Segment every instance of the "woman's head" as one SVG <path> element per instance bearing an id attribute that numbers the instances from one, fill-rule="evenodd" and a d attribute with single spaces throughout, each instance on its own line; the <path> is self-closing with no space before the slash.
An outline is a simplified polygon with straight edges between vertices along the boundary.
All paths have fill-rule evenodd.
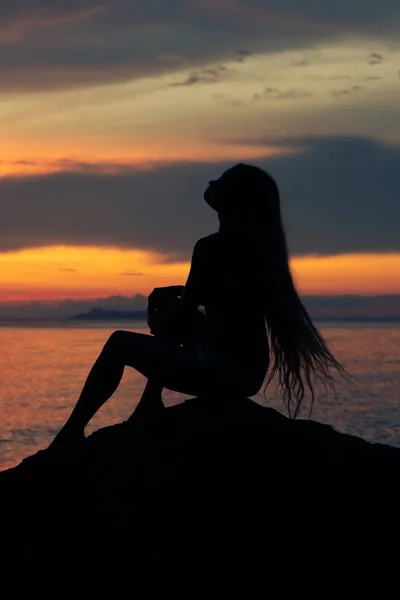
<path id="1" fill-rule="evenodd" d="M 277 216 L 279 212 L 279 194 L 277 186 L 273 178 L 260 168 L 255 166 L 240 163 L 225 171 L 219 179 L 210 181 L 204 195 L 206 202 L 222 216 L 255 217 Z"/>

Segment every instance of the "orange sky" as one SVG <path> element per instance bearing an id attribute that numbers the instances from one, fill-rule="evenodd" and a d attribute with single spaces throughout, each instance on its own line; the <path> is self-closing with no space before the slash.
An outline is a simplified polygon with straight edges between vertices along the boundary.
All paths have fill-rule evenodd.
<path id="1" fill-rule="evenodd" d="M 34 300 L 61 300 L 65 298 L 78 299 L 106 297 L 112 295 L 131 296 L 136 293 L 148 295 L 155 286 L 184 284 L 189 268 L 189 263 L 164 264 L 156 254 L 136 251 L 125 251 L 114 249 L 55 247 L 6 253 L 0 256 L 1 279 L 0 284 L 0 301 L 7 302 Z M 329 257 L 293 258 L 292 269 L 299 292 L 306 295 L 313 294 L 333 295 L 342 294 L 377 294 L 400 293 L 400 254 L 375 255 L 370 254 Z"/>

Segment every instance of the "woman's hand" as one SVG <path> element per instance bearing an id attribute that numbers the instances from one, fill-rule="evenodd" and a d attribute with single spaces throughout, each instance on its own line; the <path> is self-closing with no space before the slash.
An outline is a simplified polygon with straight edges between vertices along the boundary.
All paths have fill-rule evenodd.
<path id="1" fill-rule="evenodd" d="M 181 286 L 176 286 L 168 288 L 156 288 L 149 297 L 148 306 L 147 323 L 150 329 L 151 334 L 167 334 L 177 329 L 176 317 L 179 312 L 180 297 L 178 296 Z"/>
<path id="2" fill-rule="evenodd" d="M 154 312 L 148 311 L 148 316 L 147 321 L 151 334 L 161 337 L 174 343 L 181 345 L 183 333 L 179 307 L 180 299 L 172 296 L 168 303 L 165 304 L 162 310 L 158 309 Z"/>
<path id="3" fill-rule="evenodd" d="M 163 316 L 159 314 L 155 313 L 151 315 L 148 315 L 147 322 L 148 325 L 150 329 L 150 333 L 153 335 L 159 334 L 162 329 L 162 324 Z"/>
<path id="4" fill-rule="evenodd" d="M 166 307 L 174 300 L 182 296 L 184 290 L 184 286 L 170 286 L 166 287 L 155 288 L 148 298 L 148 309 L 149 315 L 157 311 L 161 311 L 164 312 Z"/>

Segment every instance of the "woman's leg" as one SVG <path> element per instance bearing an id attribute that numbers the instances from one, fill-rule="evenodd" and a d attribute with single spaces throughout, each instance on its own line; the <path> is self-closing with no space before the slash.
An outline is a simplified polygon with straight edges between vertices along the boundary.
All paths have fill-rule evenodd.
<path id="1" fill-rule="evenodd" d="M 87 378 L 79 398 L 70 416 L 54 440 L 51 445 L 53 447 L 66 442 L 72 442 L 84 438 L 84 429 L 90 420 L 103 404 L 111 397 L 118 387 L 123 375 L 124 369 L 124 365 L 120 358 L 119 354 L 116 350 L 111 336 L 103 348 L 92 368 Z"/>
<path id="2" fill-rule="evenodd" d="M 130 366 L 136 369 L 150 381 L 148 391 L 154 393 L 154 389 L 157 385 L 159 390 L 165 387 L 172 390 L 191 395 L 198 395 L 207 383 L 206 372 L 191 353 L 164 340 L 150 335 L 124 331 L 116 331 L 110 337 L 90 372 L 77 403 L 71 415 L 53 442 L 51 446 L 79 440 L 83 438 L 86 425 L 94 415 L 113 394 L 121 381 L 125 366 Z M 157 403 L 157 411 L 161 404 Z"/>
<path id="3" fill-rule="evenodd" d="M 129 417 L 128 421 L 133 421 L 138 422 L 138 420 L 142 421 L 147 421 L 151 418 L 163 412 L 165 409 L 162 398 L 163 385 L 156 380 L 152 379 L 148 379 L 140 400 L 132 415 Z"/>
<path id="4" fill-rule="evenodd" d="M 165 409 L 162 399 L 163 384 L 158 381 L 152 379 L 148 379 L 141 398 L 137 406 L 127 421 L 145 420 L 161 412 Z M 173 346 L 178 347 L 182 344 L 184 348 L 191 350 L 193 352 L 198 341 L 205 326 L 205 315 L 198 310 L 194 320 L 190 327 L 186 327 L 184 332 L 178 332 L 173 329 L 170 331 L 164 331 L 160 334 L 154 334 L 156 338 L 165 340 Z M 174 303 L 180 300 L 173 298 Z"/>

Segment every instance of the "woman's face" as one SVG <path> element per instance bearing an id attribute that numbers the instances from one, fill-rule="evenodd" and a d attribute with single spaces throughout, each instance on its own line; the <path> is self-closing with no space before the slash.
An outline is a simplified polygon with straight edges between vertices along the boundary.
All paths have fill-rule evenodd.
<path id="1" fill-rule="evenodd" d="M 204 198 L 208 205 L 215 210 L 218 210 L 218 206 L 220 206 L 225 195 L 230 193 L 233 176 L 236 167 L 232 167 L 221 175 L 219 179 L 209 181 L 209 185 L 204 193 Z"/>

